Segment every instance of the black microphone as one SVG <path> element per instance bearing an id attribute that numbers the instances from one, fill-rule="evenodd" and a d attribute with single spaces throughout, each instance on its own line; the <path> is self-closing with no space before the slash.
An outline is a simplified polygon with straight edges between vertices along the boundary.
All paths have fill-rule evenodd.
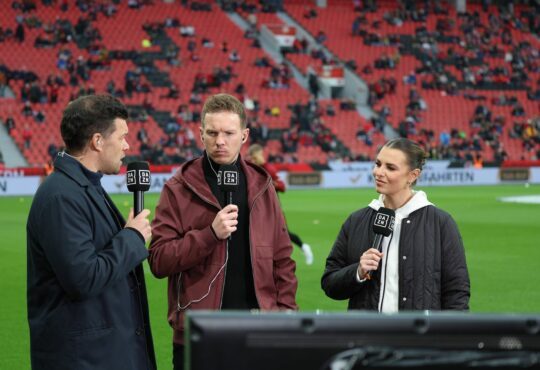
<path id="1" fill-rule="evenodd" d="M 233 204 L 232 197 L 233 193 L 236 192 L 239 184 L 239 176 L 238 169 L 233 165 L 221 165 L 218 172 L 218 176 L 217 181 L 218 187 L 225 196 L 225 205 Z"/>
<path id="2" fill-rule="evenodd" d="M 395 218 L 395 211 L 391 209 L 383 207 L 380 207 L 376 214 L 373 222 L 372 229 L 375 234 L 375 237 L 373 247 L 380 252 L 382 251 L 382 242 L 384 237 L 389 237 L 392 233 L 394 228 Z M 366 276 L 367 280 L 371 278 L 371 273 L 374 271 L 369 271 Z"/>
<path id="3" fill-rule="evenodd" d="M 219 170 L 217 174 L 217 181 L 218 187 L 225 196 L 225 206 L 233 203 L 233 198 L 232 200 L 233 193 L 237 191 L 239 184 L 239 176 L 238 169 L 233 165 L 221 165 Z M 228 239 L 231 240 L 233 235 L 231 234 Z"/>
<path id="4" fill-rule="evenodd" d="M 134 193 L 134 217 L 138 215 L 144 208 L 144 192 L 149 190 L 150 186 L 150 175 L 149 164 L 146 162 L 132 162 L 127 165 L 126 179 L 127 187 L 129 191 Z"/>

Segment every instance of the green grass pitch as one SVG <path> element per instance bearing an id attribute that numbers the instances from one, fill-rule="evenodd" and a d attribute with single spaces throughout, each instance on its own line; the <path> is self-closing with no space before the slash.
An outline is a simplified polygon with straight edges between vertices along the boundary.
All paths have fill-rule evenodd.
<path id="1" fill-rule="evenodd" d="M 428 196 L 436 205 L 452 214 L 458 224 L 464 240 L 472 287 L 471 312 L 540 312 L 540 204 L 526 204 L 502 203 L 497 200 L 500 196 L 540 194 L 540 186 L 504 185 L 479 187 L 432 187 L 426 189 Z M 320 289 L 320 279 L 326 258 L 342 223 L 351 212 L 366 205 L 376 195 L 372 189 L 349 189 L 345 190 L 292 190 L 282 195 L 281 200 L 291 230 L 299 235 L 312 246 L 315 256 L 315 263 L 311 266 L 306 266 L 300 250 L 295 248 L 293 256 L 297 262 L 297 273 L 299 284 L 297 299 L 302 311 L 345 311 L 346 302 L 329 300 Z M 0 197 L 0 286 L 3 297 L 0 306 L 0 316 L 2 331 L 0 342 L 0 369 L 29 369 L 29 342 L 26 315 L 26 247 L 25 224 L 32 197 Z M 171 331 L 166 321 L 166 280 L 156 280 L 146 268 L 152 327 L 159 369 L 171 369 Z M 113 196 L 120 209 L 126 214 L 131 202 L 130 195 Z M 158 199 L 158 194 L 146 195 L 146 206 L 153 211 Z"/>

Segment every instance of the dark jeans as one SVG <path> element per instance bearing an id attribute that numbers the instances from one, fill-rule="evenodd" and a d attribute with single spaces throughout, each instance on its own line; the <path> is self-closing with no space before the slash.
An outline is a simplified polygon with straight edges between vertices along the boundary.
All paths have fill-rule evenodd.
<path id="1" fill-rule="evenodd" d="M 293 233 L 289 231 L 288 231 L 290 239 L 291 239 L 292 243 L 293 243 L 297 246 L 301 248 L 303 243 L 301 239 L 298 235 Z"/>
<path id="2" fill-rule="evenodd" d="M 183 370 L 184 368 L 184 347 L 183 345 L 173 344 L 173 370 Z"/>

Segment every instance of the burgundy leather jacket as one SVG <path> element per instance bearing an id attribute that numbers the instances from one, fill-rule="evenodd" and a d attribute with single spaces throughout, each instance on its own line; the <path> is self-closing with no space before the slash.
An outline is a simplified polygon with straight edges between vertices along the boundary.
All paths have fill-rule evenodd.
<path id="1" fill-rule="evenodd" d="M 188 309 L 220 309 L 225 276 L 226 242 L 215 237 L 210 225 L 221 207 L 204 178 L 202 157 L 185 163 L 173 177 L 166 182 L 160 198 L 152 225 L 153 236 L 150 248 L 149 262 L 152 273 L 159 278 L 168 277 L 168 320 L 174 331 L 174 343 L 183 344 L 184 312 Z M 297 309 L 295 298 L 297 283 L 295 275 L 295 262 L 291 259 L 292 247 L 282 212 L 270 177 L 262 168 L 238 158 L 246 177 L 249 212 L 249 237 L 253 276 L 256 297 L 261 310 L 276 310 Z"/>

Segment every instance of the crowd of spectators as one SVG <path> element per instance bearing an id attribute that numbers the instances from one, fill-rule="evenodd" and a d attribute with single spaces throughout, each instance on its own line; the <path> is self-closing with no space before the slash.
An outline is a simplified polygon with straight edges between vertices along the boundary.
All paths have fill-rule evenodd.
<path id="1" fill-rule="evenodd" d="M 33 47 L 38 48 L 60 47 L 57 56 L 56 69 L 43 81 L 34 71 L 20 70 L 12 70 L 0 62 L 0 85 L 2 96 L 8 86 L 14 90 L 17 100 L 23 103 L 21 114 L 33 118 L 38 123 L 44 122 L 45 118 L 41 105 L 57 103 L 59 94 L 64 89 L 70 90 L 70 100 L 82 95 L 91 94 L 96 92 L 92 82 L 92 70 L 108 68 L 112 59 L 132 60 L 135 66 L 125 73 L 123 86 L 118 86 L 118 80 L 110 79 L 107 84 L 106 91 L 117 98 L 131 97 L 135 94 L 144 94 L 145 98 L 141 109 L 130 111 L 131 120 L 146 123 L 154 108 L 148 96 L 152 91 L 152 83 L 145 77 L 145 73 L 153 71 L 152 60 L 146 61 L 143 53 L 127 50 L 117 50 L 112 53 L 101 45 L 102 36 L 95 22 L 98 17 L 114 17 L 118 10 L 118 1 L 112 0 L 101 1 L 79 0 L 74 4 L 82 14 L 75 25 L 60 15 L 53 24 L 40 21 L 36 1 L 13 2 L 13 8 L 22 11 L 17 16 L 17 26 L 15 32 L 0 27 L 0 42 L 9 41 L 9 37 L 21 43 L 25 42 L 26 30 L 35 28 L 40 30 Z M 155 163 L 172 163 L 189 159 L 199 153 L 191 131 L 188 126 L 183 126 L 184 122 L 197 122 L 200 118 L 200 110 L 190 111 L 187 105 L 181 104 L 178 110 L 178 117 L 174 117 L 174 125 L 171 120 L 165 125 L 164 136 L 155 143 L 150 143 L 148 135 L 142 130 L 139 136 L 141 158 L 148 159 Z M 202 95 L 208 93 L 211 88 L 220 88 L 222 83 L 228 82 L 236 76 L 231 65 L 223 68 L 217 66 L 210 75 L 199 73 L 195 78 L 191 95 L 187 95 L 190 104 L 201 105 Z M 141 26 L 149 35 L 149 44 L 164 34 L 165 28 L 172 27 L 177 28 L 181 37 L 189 38 L 188 49 L 195 60 L 197 45 L 194 45 L 196 34 L 195 28 L 188 24 L 181 24 L 177 18 L 167 18 L 164 22 L 156 23 L 147 22 Z M 179 48 L 174 45 L 167 45 L 165 51 L 169 65 L 179 66 Z M 32 148 L 32 125 L 25 124 L 19 133 L 25 149 Z M 179 100 L 182 94 L 177 85 L 171 82 L 162 98 Z M 130 0 L 127 5 L 132 9 L 141 9 L 153 2 Z M 48 6 L 57 5 L 64 12 L 68 11 L 71 5 L 67 1 L 60 3 L 43 1 L 43 5 Z M 81 55 L 75 57 L 69 43 L 77 43 L 78 47 L 86 50 L 88 57 Z M 183 2 L 183 5 L 188 6 L 195 10 L 205 10 L 207 3 Z M 15 136 L 15 122 L 10 116 L 5 122 L 9 132 Z M 210 39 L 202 38 L 201 43 L 202 47 L 214 47 Z M 182 149 L 176 150 L 174 144 L 188 144 Z M 238 61 L 239 57 L 234 50 L 232 61 Z M 19 80 L 23 83 L 13 84 L 11 80 Z"/>
<path id="2" fill-rule="evenodd" d="M 462 13 L 457 20 L 451 19 L 441 1 L 419 2 L 402 0 L 395 10 L 384 13 L 382 17 L 372 22 L 367 21 L 366 13 L 377 10 L 377 1 L 352 1 L 357 15 L 352 25 L 352 35 L 363 39 L 365 45 L 395 45 L 396 53 L 383 53 L 370 65 L 363 66 L 359 73 L 369 75 L 374 69 L 395 70 L 403 55 L 415 55 L 421 63 L 420 67 L 403 78 L 403 82 L 412 86 L 405 112 L 393 112 L 401 117 L 397 129 L 402 136 L 415 136 L 431 140 L 435 137 L 434 131 L 419 126 L 422 111 L 429 108 L 421 97 L 421 89 L 439 89 L 450 95 L 461 95 L 466 99 L 483 100 L 478 89 L 512 87 L 525 89 L 530 100 L 540 100 L 539 49 L 528 42 L 513 39 L 511 30 L 538 32 L 539 22 L 527 15 L 515 14 L 510 7 L 502 7 L 499 13 L 488 14 L 488 24 L 483 24 L 479 13 Z M 131 51 L 113 51 L 105 49 L 100 31 L 95 22 L 99 17 L 115 17 L 119 8 L 117 0 L 78 0 L 74 3 L 42 0 L 44 6 L 58 6 L 64 12 L 75 6 L 82 14 L 74 24 L 60 15 L 53 23 L 40 19 L 36 0 L 13 1 L 13 8 L 20 10 L 14 30 L 0 27 L 0 41 L 27 42 L 28 30 L 40 30 L 33 47 L 58 49 L 56 68 L 45 80 L 25 69 L 11 70 L 0 63 L 0 96 L 7 86 L 15 86 L 17 98 L 24 103 L 22 113 L 39 124 L 46 119 L 42 104 L 56 104 L 64 88 L 70 91 L 70 98 L 96 92 L 92 80 L 93 71 L 110 68 L 112 59 L 132 59 L 135 66 L 126 72 L 123 83 L 110 79 L 106 91 L 120 98 L 141 94 L 145 96 L 143 107 L 131 115 L 136 122 L 147 122 L 154 109 L 147 95 L 156 92 L 145 74 L 155 70 L 152 60 L 144 62 L 142 53 Z M 263 142 L 269 139 L 269 130 L 262 115 L 281 116 L 279 106 L 265 106 L 247 89 L 234 71 L 234 66 L 242 61 L 242 55 L 225 40 L 219 45 L 226 59 L 210 73 L 199 73 L 195 76 L 191 92 L 171 81 L 160 98 L 186 101 L 164 126 L 164 137 L 152 144 L 147 133 L 140 132 L 141 156 L 156 163 L 168 163 L 173 159 L 188 159 L 197 154 L 197 146 L 187 123 L 197 122 L 200 117 L 200 106 L 206 94 L 218 91 L 223 84 L 238 78 L 235 91 L 243 100 L 250 113 L 252 139 Z M 492 103 L 512 107 L 513 122 L 507 124 L 500 118 L 476 114 L 472 120 L 470 133 L 449 132 L 450 140 L 462 140 L 458 153 L 487 145 L 499 152 L 496 142 L 505 129 L 512 128 L 512 136 L 522 139 L 527 150 L 534 151 L 538 146 L 538 119 L 524 120 L 526 114 L 522 105 L 513 94 L 505 94 Z M 324 124 L 324 116 L 337 114 L 333 106 L 319 107 L 316 79 L 310 93 L 315 98 L 304 104 L 291 104 L 291 130 L 284 132 L 281 141 L 286 158 L 282 161 L 294 161 L 294 153 L 299 146 L 318 146 L 330 156 L 340 144 Z M 214 41 L 198 35 L 194 26 L 170 17 L 161 23 L 148 23 L 142 26 L 149 35 L 150 46 L 165 34 L 165 28 L 176 28 L 180 37 L 188 39 L 186 51 L 191 61 L 200 61 L 199 47 L 214 48 Z M 357 137 L 370 146 L 373 130 L 381 130 L 385 117 L 391 115 L 384 103 L 386 96 L 395 94 L 398 81 L 389 75 L 370 83 L 369 103 L 374 107 L 381 103 L 380 118 L 358 129 Z M 255 41 L 251 46 L 258 47 L 257 11 L 272 12 L 282 8 L 282 1 L 268 1 L 258 5 L 243 1 L 223 0 L 217 2 L 224 10 L 246 12 L 250 26 L 244 36 Z M 263 86 L 272 89 L 287 89 L 293 76 L 286 63 L 274 65 L 266 58 L 259 58 L 253 63 L 268 70 L 268 75 L 262 82 Z M 323 64 L 339 63 L 326 54 L 321 44 L 328 45 L 328 36 L 323 29 L 314 35 L 318 45 L 312 45 L 299 38 L 288 52 L 305 53 Z M 397 35 L 384 35 L 380 26 L 385 22 L 394 26 L 413 21 L 418 24 L 415 34 L 408 38 Z M 170 66 L 181 67 L 180 48 L 173 44 L 161 46 Z M 424 25 L 425 19 L 433 14 L 438 15 L 436 32 L 429 32 Z M 206 2 L 181 1 L 183 5 L 195 10 L 208 11 Z M 128 0 L 128 8 L 141 9 L 151 5 L 152 1 Z M 318 18 L 317 11 L 311 7 L 306 7 L 305 19 Z M 355 109 L 354 104 L 345 98 L 339 109 Z M 453 151 L 442 149 L 435 153 L 431 147 L 433 154 L 449 156 L 454 155 Z M 85 50 L 84 56 L 73 52 L 72 43 Z M 462 74 L 457 76 L 447 70 L 447 66 L 455 66 Z M 32 135 L 31 131 L 24 140 L 25 147 L 31 147 Z M 495 58 L 498 63 L 486 63 L 487 58 Z M 454 45 L 448 49 L 439 47 L 447 43 Z M 10 80 L 20 80 L 19 84 L 10 84 Z M 177 150 L 179 142 L 187 148 Z M 21 132 L 32 130 L 24 125 Z"/>
<path id="3" fill-rule="evenodd" d="M 481 92 L 487 89 L 512 91 L 519 90 L 526 91 L 529 100 L 540 101 L 540 51 L 537 45 L 515 35 L 540 32 L 540 20 L 537 16 L 540 5 L 532 4 L 518 11 L 511 2 L 499 2 L 497 11 L 487 11 L 489 1 L 483 1 L 484 13 L 473 11 L 458 14 L 455 20 L 448 12 L 452 7 L 445 1 L 421 2 L 401 0 L 395 9 L 379 12 L 376 1 L 356 3 L 355 9 L 358 13 L 351 25 L 352 37 L 361 37 L 366 46 L 394 46 L 398 51 L 394 54 L 383 53 L 371 64 L 367 64 L 357 71 L 360 75 L 368 77 L 377 69 L 391 69 L 396 67 L 402 55 L 412 55 L 421 63 L 420 67 L 401 77 L 403 84 L 413 86 L 411 93 L 417 95 L 423 89 L 436 89 L 446 95 L 459 96 L 469 100 L 488 100 Z M 452 132 L 451 139 L 461 139 L 460 145 L 445 142 L 429 149 L 433 157 L 461 159 L 463 151 L 472 150 L 467 160 L 479 153 L 479 147 L 487 145 L 492 148 L 497 161 L 506 156 L 505 148 L 499 148 L 500 138 L 510 125 L 505 126 L 505 121 L 521 119 L 515 123 L 512 136 L 523 140 L 525 158 L 537 158 L 534 150 L 540 142 L 534 129 L 536 119 L 532 111 L 531 124 L 522 121 L 528 113 L 515 95 L 502 93 L 500 98 L 488 103 L 512 107 L 509 115 L 490 118 L 476 114 L 467 133 Z M 419 135 L 426 140 L 434 138 L 434 131 L 418 126 L 421 119 L 420 111 L 427 109 L 423 100 L 414 101 L 410 98 L 404 112 L 396 112 L 399 118 L 396 128 L 400 136 L 408 137 Z M 397 82 L 390 73 L 370 83 L 368 102 L 373 108 L 385 103 L 386 96 L 395 94 Z M 389 34 L 383 31 L 382 22 L 399 27 L 408 22 L 415 24 L 415 32 L 411 34 Z M 437 19 L 435 31 L 429 31 L 426 25 L 426 18 L 433 15 Z M 367 17 L 367 13 L 383 14 L 380 18 Z M 523 128 L 528 132 L 523 139 Z M 365 138 L 363 130 L 358 135 Z"/>

